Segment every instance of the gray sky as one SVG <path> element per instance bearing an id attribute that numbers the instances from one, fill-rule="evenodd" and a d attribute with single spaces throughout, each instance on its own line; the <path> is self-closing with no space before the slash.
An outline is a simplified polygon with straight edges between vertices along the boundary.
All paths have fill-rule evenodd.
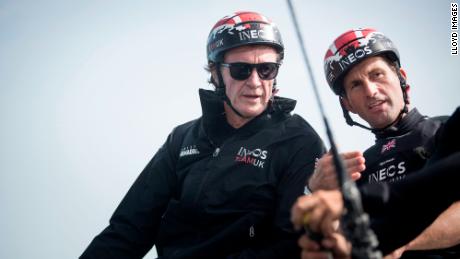
<path id="1" fill-rule="evenodd" d="M 95 235 L 107 225 L 109 217 L 134 180 L 175 126 L 200 116 L 198 88 L 212 89 L 207 83 L 205 47 L 208 32 L 218 19 L 237 10 L 261 11 L 279 25 L 286 47 L 286 57 L 278 78 L 279 95 L 298 99 L 296 112 L 306 118 L 324 139 L 325 135 L 285 2 L 260 0 L 206 1 L 106 1 L 98 0 L 64 1 L 1 0 L 0 6 L 0 208 L 0 258 L 8 259 L 35 258 L 77 258 Z M 412 104 L 426 115 L 452 114 L 460 99 L 458 81 L 460 57 L 450 55 L 450 0 L 417 1 L 306 1 L 296 0 L 295 4 L 317 82 L 340 150 L 362 150 L 373 142 L 372 134 L 345 124 L 336 98 L 328 88 L 322 70 L 322 59 L 332 40 L 346 30 L 359 27 L 375 27 L 392 38 L 400 50 L 402 66 L 407 70 Z M 145 258 L 154 258 L 153 252 Z"/>

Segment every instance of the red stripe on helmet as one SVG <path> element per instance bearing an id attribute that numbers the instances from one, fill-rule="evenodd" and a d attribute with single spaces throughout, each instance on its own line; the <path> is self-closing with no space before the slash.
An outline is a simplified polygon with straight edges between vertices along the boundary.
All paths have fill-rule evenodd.
<path id="1" fill-rule="evenodd" d="M 356 39 L 355 31 L 354 30 L 350 30 L 346 32 L 338 37 L 334 42 L 334 43 L 338 50 L 342 49 L 343 47 Z"/>
<path id="2" fill-rule="evenodd" d="M 365 28 L 367 29 L 353 29 L 346 32 L 339 36 L 334 42 L 334 43 L 341 55 L 345 55 L 346 54 L 345 50 L 348 46 L 352 45 L 357 49 L 360 45 L 359 39 L 364 38 L 369 34 L 375 31 L 376 30 L 369 28 Z"/>
<path id="3" fill-rule="evenodd" d="M 243 11 L 239 11 L 224 17 L 216 23 L 212 29 L 214 29 L 225 24 L 231 25 L 235 25 L 235 24 L 247 22 L 254 21 L 269 23 L 271 22 L 271 20 L 264 16 L 260 14 L 255 12 Z"/>
<path id="4" fill-rule="evenodd" d="M 334 55 L 334 54 L 331 49 L 328 49 L 326 53 L 325 58 L 326 59 Z"/>
<path id="5" fill-rule="evenodd" d="M 235 14 L 231 16 L 226 16 L 221 19 L 216 23 L 212 29 L 213 31 L 216 28 L 225 24 L 234 25 L 235 23 L 232 18 L 237 15 Z"/>
<path id="6" fill-rule="evenodd" d="M 364 29 L 360 29 L 364 37 L 368 37 L 366 36 L 371 33 L 376 32 L 376 30 L 371 28 L 366 28 Z"/>
<path id="7" fill-rule="evenodd" d="M 264 16 L 258 13 L 254 12 L 237 12 L 238 16 L 241 21 L 241 22 L 256 21 L 266 22 L 270 22 L 270 20 Z"/>

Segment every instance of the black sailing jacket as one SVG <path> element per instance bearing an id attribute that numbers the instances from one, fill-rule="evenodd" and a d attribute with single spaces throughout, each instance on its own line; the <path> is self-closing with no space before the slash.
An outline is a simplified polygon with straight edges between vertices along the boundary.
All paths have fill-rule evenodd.
<path id="1" fill-rule="evenodd" d="M 321 157 L 325 150 L 320 138 L 307 122 L 297 115 L 289 115 L 295 106 L 295 100 L 276 97 L 274 102 L 265 112 L 238 129 L 234 129 L 226 122 L 222 101 L 213 91 L 199 90 L 204 115 L 200 118 L 176 127 L 163 145 L 146 167 L 130 189 L 114 213 L 107 228 L 93 240 L 81 258 L 141 258 L 155 244 L 160 258 L 299 258 L 300 251 L 296 244 L 298 235 L 293 231 L 290 221 L 290 207 L 303 192 L 306 180 L 313 171 L 316 158 Z"/>
<path id="2" fill-rule="evenodd" d="M 422 168 L 433 151 L 435 146 L 435 134 L 442 124 L 443 121 L 447 120 L 447 116 L 434 119 L 423 116 L 414 108 L 398 123 L 395 130 L 390 129 L 376 135 L 376 141 L 374 145 L 369 148 L 363 153 L 366 161 L 366 170 L 362 172 L 362 176 L 358 181 L 359 185 L 367 183 L 380 182 L 392 182 L 400 180 L 404 178 L 409 174 Z"/>
<path id="3" fill-rule="evenodd" d="M 379 238 L 379 246 L 383 253 L 387 253 L 406 244 L 430 224 L 438 215 L 455 201 L 460 200 L 460 192 L 458 187 L 460 180 L 460 108 L 458 108 L 438 130 L 435 137 L 435 148 L 434 152 L 424 167 L 416 172 L 409 175 L 402 180 L 389 183 L 371 184 L 361 186 L 360 188 L 363 199 L 363 207 L 374 220 L 372 227 Z M 448 249 L 421 251 L 412 251 L 408 254 L 404 253 L 402 258 L 460 258 L 460 245 Z"/>
<path id="4" fill-rule="evenodd" d="M 395 130 L 390 129 L 381 133 L 376 134 L 376 143 L 364 152 L 364 156 L 366 161 L 366 168 L 357 184 L 362 185 L 367 183 L 386 182 L 394 183 L 401 180 L 423 168 L 436 149 L 440 144 L 436 137 L 443 127 L 444 123 L 449 117 L 445 116 L 430 118 L 423 116 L 414 108 L 398 123 Z M 449 249 L 408 251 L 403 254 L 402 258 L 430 258 L 434 259 L 441 258 L 456 258 L 460 255 L 458 246 Z M 372 224 L 375 228 L 381 224 L 382 219 L 373 219 Z M 390 235 L 384 238 L 394 241 L 400 239 L 395 235 Z M 392 228 L 388 228 L 389 231 L 394 230 L 400 227 L 396 225 Z M 431 189 L 427 189 L 426 192 L 431 193 Z M 388 242 L 388 240 L 382 240 L 383 243 Z M 412 206 L 407 203 L 406 206 Z"/>

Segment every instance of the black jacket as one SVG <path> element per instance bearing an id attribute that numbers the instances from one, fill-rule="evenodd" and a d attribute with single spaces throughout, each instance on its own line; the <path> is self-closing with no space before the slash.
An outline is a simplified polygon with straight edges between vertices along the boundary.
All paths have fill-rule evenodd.
<path id="1" fill-rule="evenodd" d="M 222 101 L 213 91 L 200 90 L 203 117 L 176 127 L 133 185 L 114 213 L 107 228 L 93 240 L 81 258 L 141 258 L 155 244 L 160 258 L 298 258 L 300 253 L 296 243 L 298 235 L 293 232 L 290 220 L 290 207 L 303 192 L 306 180 L 314 168 L 315 159 L 324 154 L 324 147 L 320 138 L 307 122 L 297 115 L 289 115 L 295 106 L 295 100 L 276 97 L 274 103 L 265 112 L 238 129 L 234 129 L 226 122 Z"/>
<path id="2" fill-rule="evenodd" d="M 358 184 L 385 182 L 396 184 L 414 192 L 409 186 L 416 185 L 414 178 L 406 179 L 410 175 L 417 173 L 425 166 L 434 152 L 439 153 L 435 157 L 444 156 L 446 148 L 439 148 L 440 145 L 446 145 L 454 138 L 439 140 L 445 121 L 450 117 L 444 116 L 429 118 L 420 114 L 416 109 L 412 109 L 397 125 L 396 130 L 390 129 L 376 135 L 376 144 L 365 151 L 366 167 Z M 407 239 L 410 235 L 419 234 L 423 228 L 419 228 L 420 224 L 434 212 L 436 216 L 440 214 L 433 206 L 426 210 L 432 210 L 423 216 L 412 217 L 412 222 L 403 223 L 414 227 L 409 235 L 398 234 L 398 230 L 405 228 L 411 228 L 396 223 L 392 225 L 387 223 L 393 221 L 387 214 L 390 207 L 375 209 L 381 203 L 375 203 L 372 210 L 381 212 L 373 214 L 372 227 L 382 233 L 379 238 L 382 244 L 391 244 L 398 243 L 403 246 L 402 240 L 411 241 Z M 450 249 L 410 251 L 403 253 L 402 258 L 451 258 L 457 254 L 458 246 Z M 419 193 L 417 198 L 404 192 L 406 204 L 398 204 L 407 208 L 414 208 L 418 201 L 427 202 Z M 402 208 L 391 208 L 397 212 L 394 217 L 404 218 L 412 213 L 404 213 Z M 458 109 L 455 118 L 450 119 L 450 124 L 454 125 L 458 123 Z M 432 190 L 424 190 L 432 196 Z M 444 203 L 438 201 L 441 208 Z M 397 194 L 404 193 L 398 189 Z M 417 190 L 421 186 L 415 186 Z M 454 128 L 450 126 L 450 131 Z M 403 183 L 398 183 L 404 179 Z"/>
<path id="3" fill-rule="evenodd" d="M 376 134 L 376 141 L 374 145 L 369 148 L 363 153 L 366 161 L 366 170 L 362 172 L 362 176 L 358 181 L 358 185 L 376 182 L 392 182 L 400 180 L 423 167 L 435 148 L 435 134 L 447 117 L 441 117 L 434 119 L 423 116 L 414 108 L 400 121 L 394 129 L 391 128 L 383 132 Z"/>
<path id="4" fill-rule="evenodd" d="M 406 244 L 413 239 L 432 223 L 434 219 L 454 202 L 460 200 L 460 191 L 457 189 L 460 181 L 460 153 L 457 147 L 457 151 L 440 159 L 415 173 L 408 176 L 405 180 L 396 182 L 389 184 L 384 182 L 380 183 L 374 183 L 360 187 L 364 209 L 374 219 L 382 219 L 372 224 L 372 228 L 375 232 L 379 240 L 379 249 L 386 254 Z M 440 250 L 418 251 L 411 251 L 409 257 L 415 258 L 459 258 L 458 245 L 454 248 Z M 402 257 L 407 257 L 406 253 Z"/>
<path id="5" fill-rule="evenodd" d="M 377 224 L 373 224 L 373 228 L 379 239 L 381 249 L 385 254 L 409 242 L 424 229 L 443 211 L 455 201 L 460 200 L 460 192 L 458 188 L 460 180 L 460 139 L 459 135 L 460 129 L 460 107 L 453 114 L 437 132 L 435 152 L 425 166 L 416 173 L 411 174 L 402 181 L 365 185 L 360 188 L 364 208 L 372 218 L 382 218 Z M 433 259 L 436 253 L 440 258 L 459 258 L 458 245 L 455 249 L 431 252 Z M 413 258 L 420 258 L 423 256 L 414 254 Z"/>

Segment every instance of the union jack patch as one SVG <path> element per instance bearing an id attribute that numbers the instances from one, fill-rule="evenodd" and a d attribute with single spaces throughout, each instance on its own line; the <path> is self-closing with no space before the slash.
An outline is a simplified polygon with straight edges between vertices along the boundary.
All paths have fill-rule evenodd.
<path id="1" fill-rule="evenodd" d="M 393 139 L 386 143 L 387 144 L 382 145 L 381 154 L 382 154 L 387 151 L 388 151 L 393 148 L 395 148 L 396 144 L 396 139 Z"/>

